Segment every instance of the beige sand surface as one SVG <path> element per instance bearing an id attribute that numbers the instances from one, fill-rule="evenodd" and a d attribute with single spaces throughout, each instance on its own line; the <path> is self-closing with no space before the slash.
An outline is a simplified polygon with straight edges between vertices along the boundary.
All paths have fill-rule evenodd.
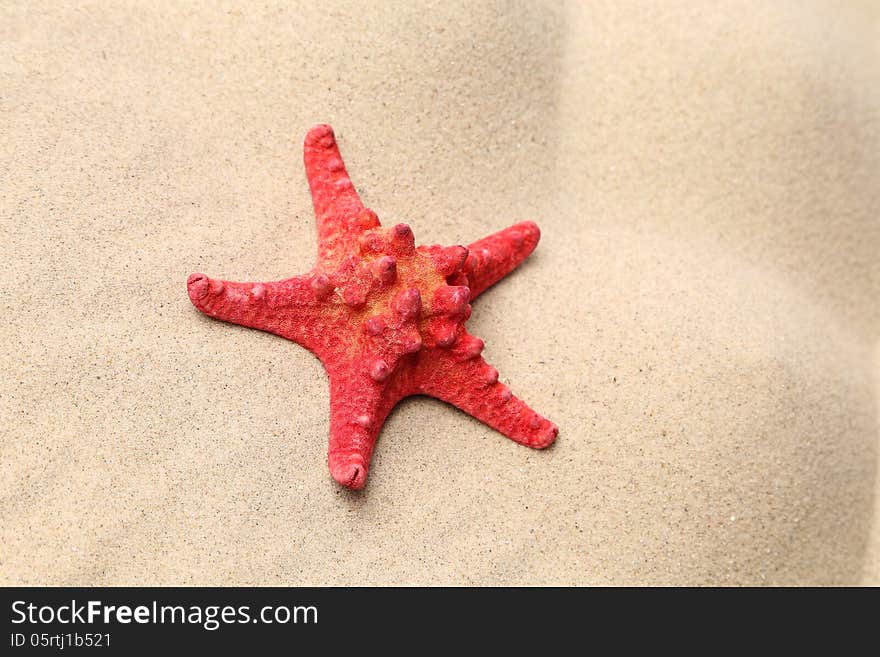
<path id="1" fill-rule="evenodd" d="M 880 486 L 876 485 L 880 356 L 880 12 L 875 3 L 769 3 L 753 0 L 714 7 L 698 2 L 479 5 L 439 2 L 414 8 L 379 1 L 367 12 L 359 4 L 143 3 L 6 2 L 0 5 L 0 276 L 4 316 L 0 329 L 0 584 L 629 584 L 880 583 Z M 523 269 L 478 300 L 470 324 L 506 383 L 561 427 L 558 444 L 544 453 L 520 447 L 451 407 L 423 398 L 407 400 L 392 414 L 380 439 L 366 490 L 356 495 L 335 485 L 327 473 L 328 390 L 319 362 L 306 351 L 277 337 L 208 320 L 189 305 L 184 280 L 192 270 L 237 280 L 275 279 L 309 269 L 316 251 L 312 211 L 301 163 L 301 138 L 316 121 L 334 125 L 350 172 L 364 200 L 386 222 L 409 221 L 421 242 L 466 242 L 524 218 L 539 221 L 545 237 Z"/>

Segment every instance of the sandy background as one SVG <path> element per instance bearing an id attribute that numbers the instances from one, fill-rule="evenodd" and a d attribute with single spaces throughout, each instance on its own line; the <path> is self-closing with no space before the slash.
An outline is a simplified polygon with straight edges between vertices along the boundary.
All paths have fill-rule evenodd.
<path id="1" fill-rule="evenodd" d="M 754 2 L 711 7 L 699 2 L 393 5 L 232 3 L 228 4 L 0 2 L 0 339 L 0 582 L 7 584 L 325 584 L 880 583 L 880 487 L 877 482 L 880 340 L 880 11 L 876 3 Z M 208 320 L 189 305 L 184 282 L 192 270 L 234 280 L 276 279 L 309 269 L 315 254 L 314 220 L 301 161 L 301 138 L 316 121 L 334 125 L 354 184 L 385 224 L 409 221 L 419 242 L 465 243 L 521 219 L 536 219 L 545 236 L 529 263 L 479 300 L 469 326 L 512 389 L 560 426 L 560 441 L 546 453 L 521 448 L 448 405 L 418 397 L 397 407 L 380 437 L 366 490 L 355 494 L 335 486 L 327 472 L 328 388 L 321 366 L 308 352 L 277 337 Z"/>

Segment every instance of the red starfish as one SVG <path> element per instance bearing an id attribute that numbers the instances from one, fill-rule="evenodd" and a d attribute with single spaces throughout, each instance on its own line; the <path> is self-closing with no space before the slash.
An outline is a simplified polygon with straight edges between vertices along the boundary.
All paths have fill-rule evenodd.
<path id="1" fill-rule="evenodd" d="M 320 359 L 329 375 L 331 411 L 328 465 L 334 480 L 355 490 L 364 486 L 373 448 L 385 418 L 402 397 L 421 393 L 449 402 L 519 443 L 535 448 L 548 447 L 559 432 L 554 424 L 533 411 L 498 380 L 498 372 L 481 358 L 483 341 L 467 333 L 464 325 L 471 313 L 469 302 L 518 266 L 535 249 L 541 233 L 534 222 L 519 223 L 467 246 L 415 246 L 412 229 L 404 224 L 382 229 L 376 214 L 363 205 L 345 170 L 332 129 L 325 124 L 312 127 L 304 141 L 304 161 L 317 219 L 318 261 L 309 273 L 275 282 L 241 283 L 216 280 L 197 272 L 188 277 L 188 293 L 196 308 L 214 318 L 274 333 L 306 347 Z"/>

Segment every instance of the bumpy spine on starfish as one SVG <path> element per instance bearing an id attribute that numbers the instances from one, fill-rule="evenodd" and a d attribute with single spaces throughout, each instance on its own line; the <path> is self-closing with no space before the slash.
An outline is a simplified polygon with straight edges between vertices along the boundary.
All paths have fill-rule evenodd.
<path id="1" fill-rule="evenodd" d="M 405 223 L 382 229 L 375 213 L 364 207 L 347 173 L 332 130 L 324 125 L 313 128 L 304 139 L 304 162 L 314 204 L 318 235 L 318 261 L 310 273 L 274 283 L 235 283 L 193 274 L 188 281 L 189 296 L 198 309 L 211 317 L 276 333 L 309 348 L 321 359 L 329 376 L 331 409 L 328 458 L 331 475 L 343 485 L 358 489 L 364 486 L 373 449 L 385 418 L 400 399 L 411 394 L 427 394 L 451 403 L 514 440 L 539 449 L 551 444 L 558 433 L 555 425 L 533 411 L 498 380 L 498 372 L 482 359 L 483 341 L 467 333 L 464 326 L 471 313 L 470 301 L 513 270 L 535 247 L 541 234 L 534 222 L 522 222 L 469 245 L 415 247 L 413 232 Z"/>

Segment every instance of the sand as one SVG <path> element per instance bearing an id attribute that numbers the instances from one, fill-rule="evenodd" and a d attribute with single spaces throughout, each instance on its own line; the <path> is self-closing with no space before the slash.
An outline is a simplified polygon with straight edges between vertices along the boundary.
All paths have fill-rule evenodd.
<path id="1" fill-rule="evenodd" d="M 714 7 L 699 2 L 482 5 L 444 1 L 417 8 L 378 2 L 367 12 L 354 3 L 254 4 L 11 2 L 0 7 L 0 263 L 4 318 L 0 328 L 0 584 L 880 584 L 880 485 L 877 478 L 880 359 L 880 85 L 880 13 L 872 3 L 766 3 L 755 0 Z M 538 250 L 518 272 L 479 298 L 470 323 L 506 384 L 561 427 L 558 445 L 541 453 L 516 445 L 463 413 L 432 399 L 410 398 L 393 412 L 379 440 L 366 490 L 356 494 L 334 485 L 327 472 L 328 389 L 320 363 L 305 350 L 274 336 L 208 320 L 189 305 L 184 282 L 192 270 L 234 280 L 276 279 L 310 269 L 315 253 L 313 214 L 301 162 L 301 139 L 314 122 L 331 122 L 360 195 L 385 223 L 410 222 L 420 242 L 465 243 L 517 221 L 534 218 L 544 230 Z"/>

